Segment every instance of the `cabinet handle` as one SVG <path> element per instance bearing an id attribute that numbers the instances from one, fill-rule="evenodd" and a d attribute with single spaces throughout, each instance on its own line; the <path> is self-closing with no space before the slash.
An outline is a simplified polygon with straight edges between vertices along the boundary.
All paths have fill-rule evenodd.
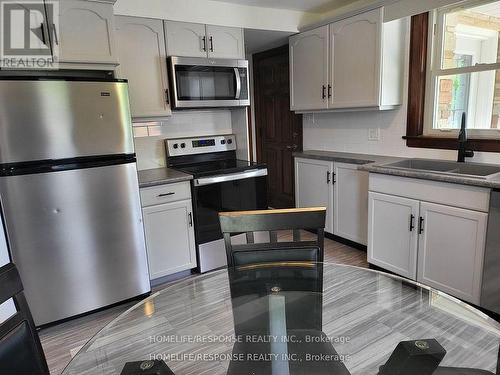
<path id="1" fill-rule="evenodd" d="M 421 217 L 419 219 L 419 234 L 422 234 L 424 230 L 424 219 L 425 218 Z"/>
<path id="2" fill-rule="evenodd" d="M 209 39 L 210 43 L 210 51 L 213 52 L 214 52 L 214 47 L 213 38 L 211 35 Z"/>
<path id="3" fill-rule="evenodd" d="M 333 184 L 336 184 L 336 173 L 333 173 Z"/>
<path id="4" fill-rule="evenodd" d="M 59 45 L 59 43 L 57 31 L 55 24 L 52 24 L 52 25 L 54 36 L 55 41 L 56 45 Z"/>
<path id="5" fill-rule="evenodd" d="M 165 93 L 166 103 L 169 104 L 170 104 L 169 93 L 169 89 L 165 89 Z"/>
<path id="6" fill-rule="evenodd" d="M 414 228 L 414 221 L 415 217 L 412 213 L 410 216 L 410 224 L 409 231 L 412 232 Z"/>
<path id="7" fill-rule="evenodd" d="M 330 85 L 328 85 L 328 98 L 331 98 L 332 96 L 332 86 Z"/>
<path id="8" fill-rule="evenodd" d="M 189 226 L 192 227 L 193 225 L 192 214 L 193 213 L 189 212 L 188 215 Z"/>
<path id="9" fill-rule="evenodd" d="M 327 183 L 328 185 L 331 181 L 330 176 L 331 176 L 331 172 L 329 171 L 327 171 Z"/>
<path id="10" fill-rule="evenodd" d="M 169 193 L 164 193 L 158 194 L 158 197 L 163 197 L 170 196 L 175 194 L 175 192 L 167 192 Z"/>
<path id="11" fill-rule="evenodd" d="M 326 99 L 326 87 L 324 84 L 322 87 L 322 98 L 323 100 Z"/>
<path id="12" fill-rule="evenodd" d="M 207 51 L 206 44 L 206 36 L 203 36 L 202 39 L 202 49 L 205 53 Z"/>

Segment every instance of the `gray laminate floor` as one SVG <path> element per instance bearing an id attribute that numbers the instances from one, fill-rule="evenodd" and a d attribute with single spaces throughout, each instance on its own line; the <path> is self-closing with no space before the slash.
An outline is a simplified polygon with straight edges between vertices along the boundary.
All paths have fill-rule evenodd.
<path id="1" fill-rule="evenodd" d="M 79 349 L 82 346 L 94 335 L 112 320 L 134 304 L 135 302 L 112 308 L 80 318 L 66 322 L 56 326 L 44 329 L 39 333 L 49 366 L 51 373 L 56 375 L 60 373 Z M 350 247 L 325 238 L 325 262 L 334 263 L 346 264 L 364 267 L 368 266 L 366 259 L 366 252 Z M 283 231 L 278 235 L 279 241 L 284 241 L 291 240 L 292 236 L 291 233 Z M 305 232 L 304 238 L 314 235 Z M 162 286 L 153 289 L 162 289 Z"/>

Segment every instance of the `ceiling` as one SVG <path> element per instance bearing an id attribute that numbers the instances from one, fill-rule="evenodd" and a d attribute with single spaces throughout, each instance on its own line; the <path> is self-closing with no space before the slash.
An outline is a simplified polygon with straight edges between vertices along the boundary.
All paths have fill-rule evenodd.
<path id="1" fill-rule="evenodd" d="M 260 7 L 294 10 L 298 11 L 319 13 L 351 3 L 356 2 L 356 0 L 212 0 L 214 1 Z"/>

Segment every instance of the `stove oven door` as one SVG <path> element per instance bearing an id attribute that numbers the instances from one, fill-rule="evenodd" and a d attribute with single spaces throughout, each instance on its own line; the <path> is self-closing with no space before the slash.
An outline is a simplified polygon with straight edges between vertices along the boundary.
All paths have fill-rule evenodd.
<path id="1" fill-rule="evenodd" d="M 204 272 L 226 265 L 226 258 L 218 216 L 218 212 L 267 209 L 267 169 L 259 169 L 239 173 L 195 179 L 194 184 L 195 226 L 196 240 L 198 251 L 198 259 L 199 271 Z"/>

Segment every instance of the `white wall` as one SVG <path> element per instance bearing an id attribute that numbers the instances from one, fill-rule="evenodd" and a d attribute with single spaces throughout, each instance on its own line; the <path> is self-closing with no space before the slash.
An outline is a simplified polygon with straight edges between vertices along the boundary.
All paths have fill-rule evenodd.
<path id="1" fill-rule="evenodd" d="M 145 17 L 190 22 L 258 29 L 296 32 L 298 25 L 311 22 L 317 15 L 291 10 L 266 8 L 206 0 L 119 0 L 115 3 L 114 10 L 115 14 Z"/>
<path id="2" fill-rule="evenodd" d="M 135 137 L 135 145 L 139 170 L 156 168 L 165 166 L 166 161 L 165 158 L 164 139 L 169 138 L 177 138 L 197 136 L 229 134 L 233 133 L 232 127 L 231 110 L 219 110 L 191 111 L 190 110 L 176 112 L 168 119 L 163 121 L 152 123 L 135 123 L 134 126 L 138 131 L 149 130 L 149 134 L 154 136 L 144 137 Z M 145 125 L 142 129 L 140 125 Z"/>
<path id="3" fill-rule="evenodd" d="M 457 156 L 457 151 L 451 150 L 442 150 L 418 148 L 410 148 L 406 146 L 406 141 L 402 139 L 406 132 L 407 105 L 408 95 L 408 63 L 409 46 L 407 42 L 404 94 L 403 104 L 398 110 L 390 111 L 376 111 L 309 114 L 303 116 L 304 150 L 323 150 L 406 157 L 432 158 L 454 160 Z M 500 153 L 483 153 L 477 152 L 473 160 L 479 162 L 500 163 Z M 369 129 L 376 129 L 380 128 L 380 141 L 368 141 L 368 135 Z"/>

